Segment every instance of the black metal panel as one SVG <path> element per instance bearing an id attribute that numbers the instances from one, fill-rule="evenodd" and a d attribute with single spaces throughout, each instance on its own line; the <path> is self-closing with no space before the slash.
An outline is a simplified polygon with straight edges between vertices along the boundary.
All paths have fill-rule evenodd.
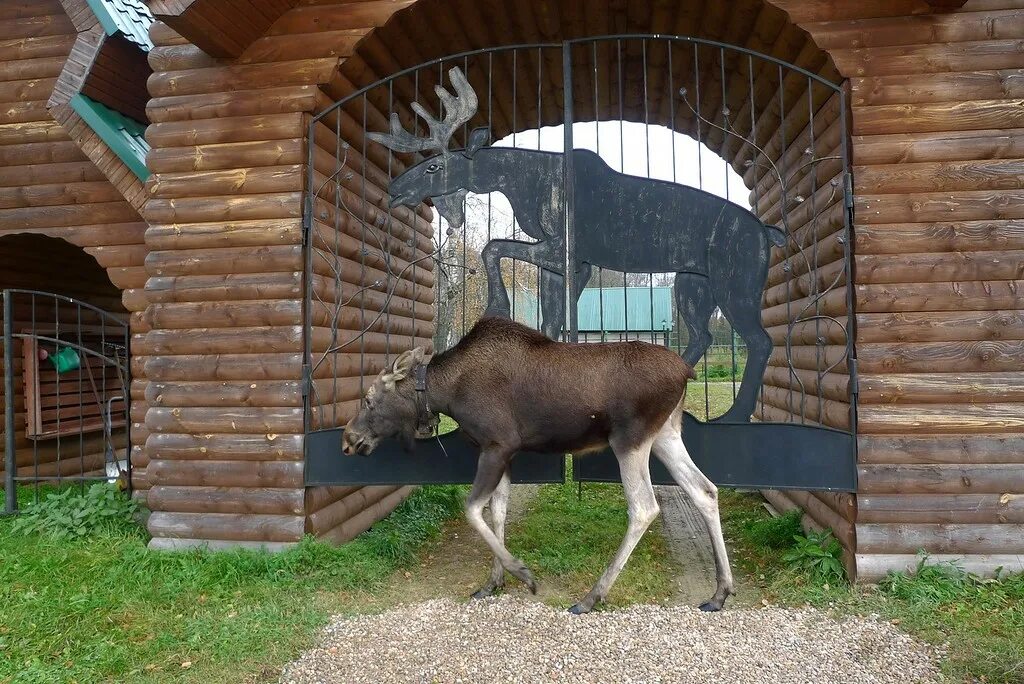
<path id="1" fill-rule="evenodd" d="M 706 476 L 719 486 L 765 489 L 784 489 L 855 492 L 857 480 L 853 435 L 842 431 L 791 423 L 704 423 L 684 413 L 683 439 L 691 458 Z M 618 464 L 610 449 L 600 453 L 573 459 L 573 479 L 578 481 L 601 482 L 620 482 Z M 651 457 L 651 473 L 654 484 L 671 485 L 676 484 L 658 459 Z"/>
<path id="2" fill-rule="evenodd" d="M 397 440 L 383 442 L 370 456 L 346 456 L 341 453 L 340 446 L 343 427 L 309 433 L 306 437 L 306 461 L 305 482 L 307 486 L 330 485 L 471 484 L 475 476 L 480 449 L 468 441 L 459 430 L 432 439 L 419 441 L 414 452 L 406 452 Z M 512 481 L 519 484 L 565 482 L 565 459 L 559 455 L 528 452 L 521 452 L 514 458 L 511 469 Z"/>

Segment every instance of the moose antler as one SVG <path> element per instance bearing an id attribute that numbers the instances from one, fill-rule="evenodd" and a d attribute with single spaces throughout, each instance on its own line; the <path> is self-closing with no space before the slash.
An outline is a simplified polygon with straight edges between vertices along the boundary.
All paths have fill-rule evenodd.
<path id="1" fill-rule="evenodd" d="M 368 133 L 370 139 L 398 152 L 408 153 L 432 150 L 446 152 L 453 134 L 473 117 L 478 107 L 478 99 L 476 93 L 459 67 L 453 67 L 448 73 L 456 94 L 451 93 L 441 85 L 435 86 L 435 91 L 440 100 L 442 117 L 440 121 L 432 116 L 418 103 L 411 104 L 413 111 L 427 123 L 430 133 L 429 137 L 418 137 L 405 130 L 400 121 L 397 113 L 392 113 L 390 119 L 390 134 L 376 133 Z"/>

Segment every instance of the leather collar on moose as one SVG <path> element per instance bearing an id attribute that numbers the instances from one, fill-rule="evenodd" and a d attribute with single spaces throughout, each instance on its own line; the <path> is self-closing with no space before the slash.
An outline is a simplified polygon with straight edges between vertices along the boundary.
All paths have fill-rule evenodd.
<path id="1" fill-rule="evenodd" d="M 430 409 L 426 391 L 427 365 L 422 363 L 415 366 L 413 372 L 415 383 L 416 415 L 416 424 L 415 433 L 417 438 L 429 438 L 436 434 L 439 424 L 439 417 L 434 413 Z"/>

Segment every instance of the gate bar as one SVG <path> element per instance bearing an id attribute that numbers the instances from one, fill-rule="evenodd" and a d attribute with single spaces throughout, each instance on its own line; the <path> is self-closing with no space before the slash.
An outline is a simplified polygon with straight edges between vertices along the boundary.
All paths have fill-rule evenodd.
<path id="1" fill-rule="evenodd" d="M 572 55 L 571 44 L 566 42 L 562 48 L 563 64 L 563 124 L 564 142 L 563 165 L 563 200 L 565 211 L 564 226 L 566 233 L 564 295 L 567 301 L 566 312 L 568 319 L 568 325 L 564 325 L 566 340 L 574 343 L 578 341 L 578 333 L 576 285 L 576 260 L 574 218 L 575 209 L 574 205 L 573 128 L 574 114 L 573 110 L 574 98 L 572 76 Z"/>
<path id="2" fill-rule="evenodd" d="M 15 449 L 15 413 L 14 390 L 13 316 L 13 308 L 10 290 L 3 290 L 3 299 L 4 388 L 5 418 L 4 424 L 5 441 L 5 514 L 14 514 L 17 510 L 17 494 L 15 488 L 16 462 Z"/>

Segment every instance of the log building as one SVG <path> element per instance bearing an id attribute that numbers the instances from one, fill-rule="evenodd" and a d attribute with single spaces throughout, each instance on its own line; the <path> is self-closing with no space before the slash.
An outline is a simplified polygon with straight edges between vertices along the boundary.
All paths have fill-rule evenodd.
<path id="1" fill-rule="evenodd" d="M 766 374 L 759 415 L 774 421 L 790 417 L 784 337 L 790 319 L 780 293 L 839 275 L 841 282 L 824 305 L 830 314 L 845 315 L 852 293 L 860 401 L 851 421 L 847 367 L 842 362 L 810 419 L 823 425 L 858 430 L 858 493 L 766 492 L 775 506 L 803 508 L 808 526 L 833 528 L 847 552 L 849 568 L 863 581 L 912 565 L 921 549 L 936 558 L 961 558 L 971 571 L 1024 568 L 1024 274 L 1024 0 L 675 0 L 554 2 L 550 0 L 200 0 L 0 0 L 0 263 L 0 286 L 56 290 L 124 314 L 132 328 L 131 441 L 135 488 L 153 511 L 149 526 L 157 549 L 202 544 L 280 547 L 309 534 L 344 542 L 393 509 L 408 487 L 304 487 L 303 335 L 322 351 L 328 348 L 325 317 L 314 311 L 312 330 L 303 330 L 303 213 L 307 158 L 321 175 L 341 142 L 360 149 L 362 132 L 349 118 L 307 131 L 312 117 L 354 90 L 427 60 L 476 48 L 625 33 L 692 35 L 761 52 L 848 87 L 847 131 L 842 129 L 839 98 L 807 99 L 806 81 L 791 79 L 776 85 L 787 101 L 810 100 L 810 109 L 761 105 L 752 113 L 737 102 L 736 120 L 781 169 L 789 188 L 818 202 L 819 216 L 781 204 L 778 177 L 756 163 L 752 146 L 708 130 L 703 141 L 744 176 L 755 212 L 771 224 L 787 211 L 791 230 L 813 235 L 827 259 L 813 272 L 791 271 L 776 253 L 765 294 L 763 322 L 778 346 Z M 314 382 L 331 387 L 332 422 L 344 421 L 358 402 L 359 376 L 376 373 L 389 355 L 432 338 L 434 272 L 427 265 L 405 278 L 386 303 L 391 314 L 388 333 L 371 329 L 361 353 L 336 353 Z M 844 139 L 852 166 L 854 280 L 844 278 L 843 204 L 829 188 L 842 181 L 842 162 L 800 166 L 808 140 L 842 155 Z M 407 264 L 431 252 L 430 211 L 397 213 L 392 257 Z M 325 299 L 384 303 L 372 263 L 332 290 L 322 270 L 311 274 Z M 508 93 L 496 90 L 496 136 L 528 128 Z M 762 77 L 737 68 L 721 75 L 723 96 L 700 103 L 709 116 L 730 106 L 728 82 Z M 369 220 L 385 205 L 387 173 L 345 180 L 371 189 L 377 207 L 363 208 Z M 818 362 L 794 342 L 793 365 L 812 383 Z M 373 101 L 363 116 L 382 131 L 387 117 Z M 352 307 L 337 325 L 343 331 L 360 330 Z M 828 326 L 817 334 L 841 350 L 840 332 Z M 40 247 L 46 238 L 63 240 L 61 247 Z M 642 66 L 627 77 L 647 81 Z"/>

